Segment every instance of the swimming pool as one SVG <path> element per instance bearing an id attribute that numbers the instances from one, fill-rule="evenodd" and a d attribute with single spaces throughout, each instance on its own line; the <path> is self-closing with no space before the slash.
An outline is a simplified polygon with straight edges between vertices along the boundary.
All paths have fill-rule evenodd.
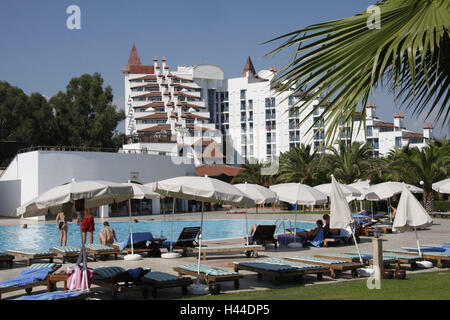
<path id="1" fill-rule="evenodd" d="M 59 231 L 55 224 L 29 224 L 27 229 L 23 229 L 20 225 L 14 226 L 0 226 L 0 252 L 5 250 L 16 249 L 49 250 L 47 249 L 59 245 Z M 203 240 L 245 237 L 245 219 L 234 220 L 204 220 L 203 227 Z M 140 220 L 139 223 L 133 223 L 133 232 L 152 232 L 154 237 L 164 236 L 170 240 L 171 226 L 171 220 L 161 221 L 148 221 Z M 80 229 L 78 225 L 74 223 L 69 223 L 68 230 L 68 238 L 67 245 L 72 246 L 79 246 L 81 242 Z M 119 242 L 124 240 L 128 237 L 130 229 L 129 222 L 110 222 L 110 226 L 115 230 Z M 176 239 L 184 227 L 195 226 L 200 226 L 200 220 L 178 220 L 174 221 L 173 238 Z M 94 239 L 94 243 L 99 243 L 98 238 L 98 234 L 103 228 L 103 224 L 99 218 L 95 224 Z M 248 219 L 248 227 L 250 228 L 252 224 L 274 224 L 274 220 L 258 220 Z M 315 223 L 297 221 L 297 227 L 306 229 L 315 228 Z"/>

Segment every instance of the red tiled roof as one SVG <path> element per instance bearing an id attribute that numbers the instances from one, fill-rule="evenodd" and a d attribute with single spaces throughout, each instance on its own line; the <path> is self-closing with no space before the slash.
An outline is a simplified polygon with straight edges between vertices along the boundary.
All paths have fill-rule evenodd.
<path id="1" fill-rule="evenodd" d="M 421 134 L 415 133 L 407 133 L 407 134 L 402 136 L 402 138 L 423 138 L 425 137 Z"/>
<path id="2" fill-rule="evenodd" d="M 143 129 L 137 131 L 140 132 L 153 132 L 165 130 L 165 131 L 169 131 L 171 130 L 171 126 L 168 124 L 160 124 L 162 125 L 158 125 L 150 127 Z"/>
<path id="3" fill-rule="evenodd" d="M 167 119 L 167 113 L 155 113 L 155 114 L 143 116 L 142 117 L 138 117 L 135 119 Z"/>
<path id="4" fill-rule="evenodd" d="M 134 43 L 129 57 L 128 64 L 126 65 L 140 65 L 142 64 L 139 57 L 135 44 L 134 46 Z"/>
<path id="5" fill-rule="evenodd" d="M 153 102 L 140 106 L 135 106 L 132 108 L 141 108 L 158 107 L 164 107 L 164 102 L 160 101 L 162 102 L 157 101 L 159 102 Z"/>
<path id="6" fill-rule="evenodd" d="M 218 145 L 214 142 L 212 142 L 206 147 L 204 152 L 202 154 L 202 158 L 209 159 L 221 159 L 226 158 L 217 146 Z"/>
<path id="7" fill-rule="evenodd" d="M 214 140 L 210 138 L 204 138 L 199 139 L 194 143 L 190 146 L 194 146 L 193 147 L 201 145 L 202 146 L 206 146 L 214 142 Z"/>
<path id="8" fill-rule="evenodd" d="M 366 108 L 376 108 L 376 105 L 373 103 L 367 103 Z"/>
<path id="9" fill-rule="evenodd" d="M 188 81 L 193 82 L 193 81 L 192 79 L 184 78 L 177 76 L 173 76 L 172 75 L 173 79 L 178 80 Z"/>
<path id="10" fill-rule="evenodd" d="M 178 101 L 177 106 L 184 107 L 201 108 L 205 108 L 205 107 L 192 104 L 185 102 L 179 102 Z"/>
<path id="11" fill-rule="evenodd" d="M 129 79 L 130 81 L 135 80 L 142 80 L 155 79 L 157 78 L 156 75 L 152 74 L 150 75 L 148 75 L 141 77 Z"/>
<path id="12" fill-rule="evenodd" d="M 131 87 L 131 89 L 142 88 L 158 87 L 159 87 L 159 84 L 155 83 L 150 83 L 148 84 L 135 86 Z"/>
<path id="13" fill-rule="evenodd" d="M 403 114 L 399 113 L 401 112 L 396 112 L 394 116 L 394 118 L 404 118 Z"/>
<path id="14" fill-rule="evenodd" d="M 152 92 L 148 93 L 132 97 L 133 99 L 137 98 L 146 97 L 161 97 L 161 92 Z"/>
<path id="15" fill-rule="evenodd" d="M 378 123 L 374 124 L 374 127 L 394 127 L 394 124 L 393 123 L 381 122 L 376 122 Z"/>
<path id="16" fill-rule="evenodd" d="M 256 75 L 256 72 L 251 59 L 249 55 L 247 59 L 242 73 L 241 76 L 241 77 L 245 77 L 247 72 L 248 71 L 249 71 L 254 75 Z"/>
<path id="17" fill-rule="evenodd" d="M 154 68 L 153 66 L 135 65 L 128 65 L 130 66 L 126 66 L 123 70 L 124 73 L 135 74 L 154 74 Z"/>
<path id="18" fill-rule="evenodd" d="M 199 176 L 203 176 L 207 175 L 212 177 L 215 176 L 222 174 L 233 177 L 237 175 L 243 168 L 226 165 L 201 165 L 196 167 L 196 174 Z"/>
<path id="19" fill-rule="evenodd" d="M 434 128 L 432 124 L 430 123 L 425 123 L 423 127 L 423 129 L 433 129 Z"/>

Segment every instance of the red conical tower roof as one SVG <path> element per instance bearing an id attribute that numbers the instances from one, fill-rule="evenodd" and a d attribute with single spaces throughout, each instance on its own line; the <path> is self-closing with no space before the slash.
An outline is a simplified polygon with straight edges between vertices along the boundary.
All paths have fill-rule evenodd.
<path id="1" fill-rule="evenodd" d="M 248 57 L 242 73 L 241 76 L 241 77 L 245 77 L 247 72 L 248 71 L 252 72 L 255 76 L 256 74 L 256 72 L 251 59 L 249 55 Z"/>
<path id="2" fill-rule="evenodd" d="M 140 65 L 142 64 L 135 45 L 134 43 L 129 57 L 128 64 L 126 65 Z"/>

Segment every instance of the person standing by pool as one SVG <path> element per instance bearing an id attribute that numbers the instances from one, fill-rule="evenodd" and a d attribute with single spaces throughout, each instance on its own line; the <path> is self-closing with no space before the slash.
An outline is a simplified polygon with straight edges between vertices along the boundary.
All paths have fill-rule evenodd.
<path id="1" fill-rule="evenodd" d="M 77 224 L 81 223 L 82 241 L 84 245 L 86 242 L 87 232 L 89 232 L 89 238 L 91 245 L 93 242 L 93 232 L 95 231 L 95 227 L 94 218 L 92 214 L 92 212 L 90 208 L 85 208 L 84 198 L 80 200 L 77 200 L 75 205 L 78 212 L 79 210 L 80 212 L 77 218 Z"/>
<path id="2" fill-rule="evenodd" d="M 59 212 L 56 218 L 56 225 L 60 232 L 59 242 L 59 246 L 61 247 L 64 241 L 64 248 L 67 244 L 67 234 L 68 226 L 66 221 L 65 220 L 65 216 L 63 211 Z"/>

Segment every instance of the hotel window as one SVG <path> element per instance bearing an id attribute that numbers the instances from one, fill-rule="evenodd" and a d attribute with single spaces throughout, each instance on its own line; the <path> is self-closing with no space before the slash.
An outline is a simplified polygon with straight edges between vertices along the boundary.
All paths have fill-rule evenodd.
<path id="1" fill-rule="evenodd" d="M 402 138 L 400 137 L 396 137 L 395 140 L 395 145 L 397 148 L 401 148 L 402 146 Z"/>
<path id="2" fill-rule="evenodd" d="M 294 97 L 293 96 L 289 96 L 288 101 L 288 105 L 290 106 L 294 104 Z"/>
<path id="3" fill-rule="evenodd" d="M 366 128 L 367 130 L 367 134 L 366 132 L 367 136 L 372 136 L 373 134 L 373 130 L 372 126 L 367 126 Z"/>
<path id="4" fill-rule="evenodd" d="M 246 112 L 244 111 L 245 112 L 241 112 L 241 121 L 246 121 Z"/>
<path id="5" fill-rule="evenodd" d="M 275 98 L 271 98 L 271 107 L 275 107 L 275 102 L 276 102 Z"/>
<path id="6" fill-rule="evenodd" d="M 253 121 L 253 112 L 251 111 L 250 110 L 249 115 L 248 121 Z"/>
<path id="7" fill-rule="evenodd" d="M 251 110 L 253 109 L 253 100 L 248 100 L 248 109 Z"/>
<path id="8" fill-rule="evenodd" d="M 240 90 L 240 99 L 242 100 L 246 99 L 246 90 Z"/>
<path id="9" fill-rule="evenodd" d="M 241 100 L 241 110 L 246 110 L 246 101 L 245 100 Z"/>
<path id="10" fill-rule="evenodd" d="M 270 108 L 271 107 L 271 103 L 270 98 L 266 98 L 265 101 L 265 106 L 266 108 Z"/>

